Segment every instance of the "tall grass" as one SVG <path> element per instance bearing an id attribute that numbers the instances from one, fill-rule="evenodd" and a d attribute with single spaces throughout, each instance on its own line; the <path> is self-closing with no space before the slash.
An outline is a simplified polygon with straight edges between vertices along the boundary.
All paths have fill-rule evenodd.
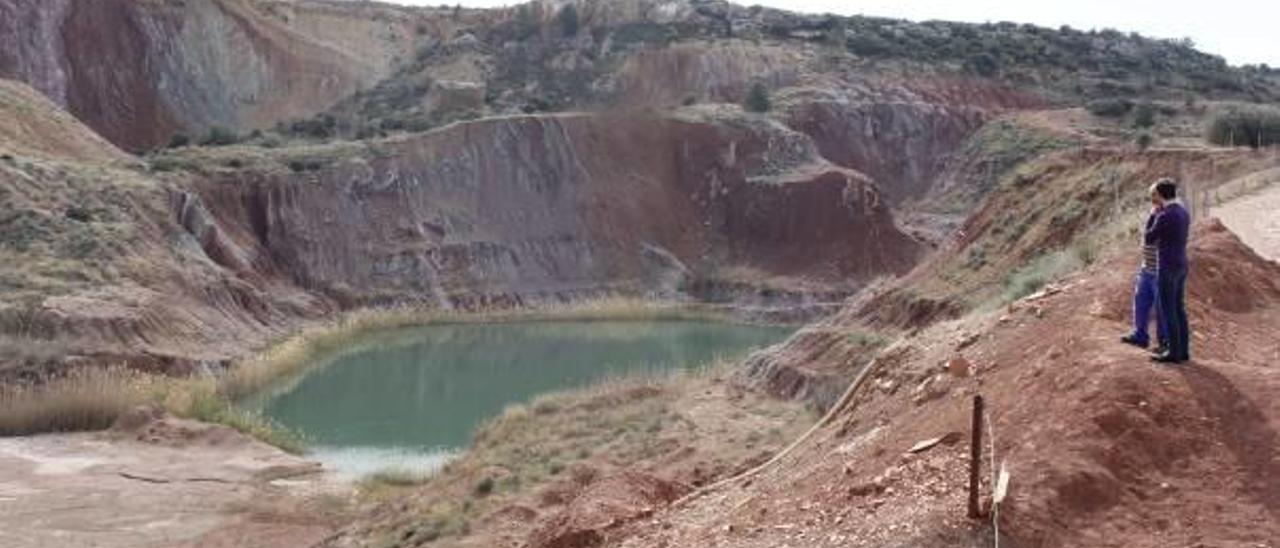
<path id="1" fill-rule="evenodd" d="M 259 415 L 238 409 L 218 393 L 216 381 L 206 378 L 175 378 L 143 373 L 119 367 L 77 369 L 37 386 L 0 386 L 0 436 L 27 435 L 40 433 L 100 430 L 108 427 L 123 413 L 140 405 L 153 405 L 163 408 L 176 416 L 225 425 L 293 453 L 300 453 L 306 449 L 300 437 Z"/>

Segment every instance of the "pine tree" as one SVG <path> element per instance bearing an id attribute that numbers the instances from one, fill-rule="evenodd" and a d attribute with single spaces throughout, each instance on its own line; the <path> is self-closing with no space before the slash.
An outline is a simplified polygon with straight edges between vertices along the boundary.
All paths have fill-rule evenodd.
<path id="1" fill-rule="evenodd" d="M 744 103 L 744 108 L 749 111 L 761 113 L 769 111 L 771 107 L 771 101 L 766 87 L 761 83 L 755 83 L 750 89 L 748 94 Z"/>
<path id="2" fill-rule="evenodd" d="M 568 4 L 559 12 L 559 21 L 563 35 L 567 37 L 572 37 L 576 36 L 579 30 L 579 16 L 576 7 L 572 4 Z"/>

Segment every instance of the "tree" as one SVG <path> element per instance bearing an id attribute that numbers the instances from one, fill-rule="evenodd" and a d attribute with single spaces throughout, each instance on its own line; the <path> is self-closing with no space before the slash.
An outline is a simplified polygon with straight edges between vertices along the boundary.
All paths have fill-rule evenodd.
<path id="1" fill-rule="evenodd" d="M 534 15 L 528 3 L 520 5 L 517 9 L 516 16 L 516 33 L 518 38 L 523 40 L 528 38 L 537 32 L 537 25 L 534 19 Z"/>
<path id="2" fill-rule="evenodd" d="M 847 42 L 847 26 L 844 18 L 832 16 L 829 22 L 829 26 L 825 38 L 827 43 L 839 49 L 845 49 Z"/>
<path id="3" fill-rule="evenodd" d="M 755 83 L 750 89 L 744 103 L 744 107 L 747 111 L 761 113 L 769 111 L 771 107 L 771 102 L 768 91 L 762 83 Z"/>
<path id="4" fill-rule="evenodd" d="M 1137 105 L 1133 113 L 1133 127 L 1141 129 L 1150 128 L 1155 125 L 1155 116 L 1156 114 L 1154 106 L 1151 102 L 1146 101 Z"/>
<path id="5" fill-rule="evenodd" d="M 995 76 L 999 73 L 1000 69 L 999 61 L 994 56 L 989 53 L 983 52 L 969 58 L 966 62 L 966 68 L 971 72 L 980 76 L 989 78 Z"/>
<path id="6" fill-rule="evenodd" d="M 1135 138 L 1135 143 L 1140 151 L 1145 151 L 1153 145 L 1154 141 L 1154 137 L 1150 131 L 1140 131 Z"/>
<path id="7" fill-rule="evenodd" d="M 579 30 L 579 14 L 574 4 L 568 4 L 559 12 L 559 21 L 563 35 L 567 37 L 572 37 L 576 36 Z"/>

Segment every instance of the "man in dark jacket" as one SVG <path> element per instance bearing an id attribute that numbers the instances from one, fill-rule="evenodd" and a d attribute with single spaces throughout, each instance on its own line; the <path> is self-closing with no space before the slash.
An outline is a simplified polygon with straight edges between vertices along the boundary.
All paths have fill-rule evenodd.
<path id="1" fill-rule="evenodd" d="M 1160 210 L 1151 226 L 1145 231 L 1144 243 L 1156 245 L 1157 253 L 1156 285 L 1160 321 L 1164 322 L 1167 350 L 1152 357 L 1153 361 L 1164 363 L 1182 363 L 1190 359 L 1189 347 L 1190 333 L 1185 306 L 1185 286 L 1188 269 L 1186 249 L 1190 225 L 1190 215 L 1177 196 L 1177 184 L 1169 178 L 1158 180 L 1151 188 L 1152 200 L 1160 203 Z"/>

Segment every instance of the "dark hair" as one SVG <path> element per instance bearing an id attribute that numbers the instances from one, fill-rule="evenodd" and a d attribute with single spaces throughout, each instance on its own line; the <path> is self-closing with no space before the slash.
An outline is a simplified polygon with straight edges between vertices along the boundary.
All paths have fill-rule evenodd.
<path id="1" fill-rule="evenodd" d="M 1173 180 L 1169 178 L 1162 178 L 1155 183 L 1154 188 L 1155 192 L 1163 199 L 1170 200 L 1177 198 L 1177 183 Z"/>

